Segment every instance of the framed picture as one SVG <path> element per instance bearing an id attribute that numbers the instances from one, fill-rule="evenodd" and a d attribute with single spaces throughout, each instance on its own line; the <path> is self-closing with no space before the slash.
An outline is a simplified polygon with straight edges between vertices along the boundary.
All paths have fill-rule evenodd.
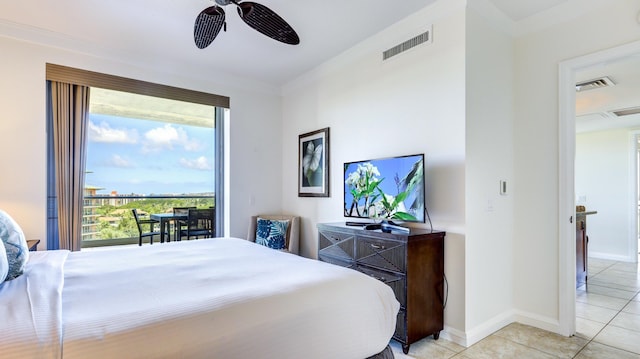
<path id="1" fill-rule="evenodd" d="M 329 128 L 325 128 L 319 130 L 299 135 L 298 197 L 329 197 Z"/>

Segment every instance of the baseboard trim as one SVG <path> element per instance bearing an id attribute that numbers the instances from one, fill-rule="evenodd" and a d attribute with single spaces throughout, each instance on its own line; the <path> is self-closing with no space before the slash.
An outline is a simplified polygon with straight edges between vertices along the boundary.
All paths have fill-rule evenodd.
<path id="1" fill-rule="evenodd" d="M 515 313 L 513 310 L 509 310 L 498 315 L 490 319 L 468 331 L 467 331 L 465 347 L 468 347 L 476 343 L 490 335 L 500 329 L 514 322 Z"/>
<path id="2" fill-rule="evenodd" d="M 527 325 L 555 333 L 560 333 L 560 324 L 558 318 L 551 318 L 542 316 L 528 312 L 518 310 L 514 310 L 514 322 L 516 322 Z"/>
<path id="3" fill-rule="evenodd" d="M 447 340 L 462 346 L 466 346 L 466 335 L 464 332 L 457 329 L 451 327 L 445 326 L 443 331 L 441 332 L 440 337 Z"/>
<path id="4" fill-rule="evenodd" d="M 560 333 L 560 329 L 559 321 L 555 318 L 551 318 L 520 310 L 509 310 L 494 317 L 466 332 L 461 331 L 450 327 L 446 327 L 440 336 L 464 347 L 468 347 L 476 343 L 508 325 L 515 322 L 531 326 L 555 333 Z"/>

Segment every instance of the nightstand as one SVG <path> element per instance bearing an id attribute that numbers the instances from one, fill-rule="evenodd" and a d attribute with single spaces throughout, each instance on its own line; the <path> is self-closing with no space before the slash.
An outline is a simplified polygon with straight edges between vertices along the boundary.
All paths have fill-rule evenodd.
<path id="1" fill-rule="evenodd" d="M 29 249 L 29 251 L 37 251 L 37 246 L 40 242 L 40 240 L 38 239 L 34 240 L 27 240 L 27 245 Z"/>

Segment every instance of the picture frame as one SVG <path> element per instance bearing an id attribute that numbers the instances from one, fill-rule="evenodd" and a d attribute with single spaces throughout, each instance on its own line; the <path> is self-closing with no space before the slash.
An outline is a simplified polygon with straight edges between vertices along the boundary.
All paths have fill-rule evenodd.
<path id="1" fill-rule="evenodd" d="M 330 171 L 329 167 L 330 131 L 328 127 L 299 135 L 298 180 L 298 197 L 329 197 L 330 191 L 329 175 Z"/>

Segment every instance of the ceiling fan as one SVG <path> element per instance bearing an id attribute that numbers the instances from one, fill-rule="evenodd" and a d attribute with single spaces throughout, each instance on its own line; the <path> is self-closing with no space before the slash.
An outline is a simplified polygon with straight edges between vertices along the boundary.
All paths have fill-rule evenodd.
<path id="1" fill-rule="evenodd" d="M 215 0 L 216 4 L 201 11 L 195 20 L 194 29 L 194 40 L 197 47 L 203 49 L 210 45 L 223 27 L 226 32 L 225 11 L 221 6 L 232 4 L 237 5 L 237 11 L 241 19 L 248 25 L 259 32 L 273 39 L 287 44 L 296 45 L 300 42 L 298 35 L 292 27 L 276 13 L 265 6 L 254 2 L 247 1 L 225 0 Z"/>

